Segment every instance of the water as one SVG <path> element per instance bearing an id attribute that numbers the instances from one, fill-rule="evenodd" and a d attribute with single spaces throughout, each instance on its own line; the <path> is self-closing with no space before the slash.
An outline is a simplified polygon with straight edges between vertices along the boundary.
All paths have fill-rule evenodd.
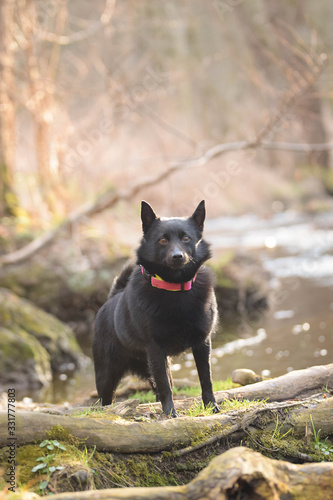
<path id="1" fill-rule="evenodd" d="M 333 213 L 318 214 L 312 217 L 291 212 L 285 212 L 276 215 L 269 220 L 261 219 L 255 216 L 249 216 L 233 219 L 218 219 L 209 222 L 206 228 L 207 237 L 212 241 L 216 249 L 239 248 L 244 252 L 259 258 L 264 268 L 271 274 L 269 299 L 270 311 L 259 315 L 243 327 L 246 333 L 259 340 L 252 345 L 243 346 L 214 360 L 220 338 L 215 339 L 212 360 L 214 378 L 223 378 L 237 368 L 250 368 L 260 374 L 263 370 L 266 375 L 277 376 L 293 369 L 300 369 L 319 364 L 333 363 Z"/>
<path id="2" fill-rule="evenodd" d="M 243 254 L 255 256 L 270 274 L 269 310 L 252 316 L 250 320 L 240 322 L 237 317 L 233 322 L 222 320 L 223 328 L 213 340 L 212 361 L 213 378 L 217 380 L 227 378 L 235 368 L 249 368 L 259 374 L 263 373 L 267 376 L 278 376 L 294 369 L 301 369 L 315 365 L 333 363 L 333 213 L 320 214 L 313 216 L 299 214 L 292 212 L 282 212 L 266 220 L 254 215 L 239 217 L 224 217 L 206 221 L 205 232 L 206 239 L 211 242 L 216 253 L 230 249 L 241 250 Z M 58 380 L 50 390 L 39 394 L 39 399 L 56 402 L 67 401 L 83 401 L 95 387 L 92 363 L 72 380 Z M 187 353 L 174 360 L 173 369 L 174 378 L 198 381 L 192 353 Z M 235 338 L 226 344 L 226 338 Z"/>
<path id="3" fill-rule="evenodd" d="M 269 310 L 257 314 L 247 321 L 222 322 L 223 328 L 213 340 L 212 363 L 213 378 L 217 380 L 227 378 L 235 368 L 248 368 L 267 376 L 278 376 L 292 370 L 333 362 L 333 213 L 318 214 L 312 217 L 291 212 L 282 212 L 269 219 L 263 219 L 253 215 L 238 217 L 224 217 L 207 221 L 204 232 L 216 252 L 231 249 L 241 250 L 243 254 L 252 255 L 260 260 L 264 269 L 270 273 Z M 189 353 L 177 360 L 173 371 L 174 377 L 198 380 L 193 359 Z M 225 334 L 241 335 L 240 339 L 224 344 Z"/>

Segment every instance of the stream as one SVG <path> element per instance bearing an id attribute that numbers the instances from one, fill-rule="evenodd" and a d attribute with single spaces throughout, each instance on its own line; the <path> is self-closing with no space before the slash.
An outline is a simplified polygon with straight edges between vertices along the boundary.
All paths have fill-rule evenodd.
<path id="1" fill-rule="evenodd" d="M 248 322 L 226 321 L 221 318 L 222 328 L 213 340 L 212 361 L 213 380 L 224 380 L 237 368 L 247 368 L 265 376 L 278 376 L 292 370 L 333 362 L 333 213 L 321 213 L 313 215 L 305 215 L 290 211 L 284 211 L 266 219 L 253 215 L 234 217 L 224 217 L 208 220 L 205 225 L 205 238 L 212 243 L 213 254 L 230 249 L 240 251 L 244 255 L 252 256 L 260 261 L 264 269 L 270 273 L 269 309 L 259 314 Z M 62 376 L 40 399 L 55 402 L 74 402 L 84 400 L 95 387 L 92 362 L 83 373 L 78 373 L 71 381 Z M 186 353 L 173 360 L 172 370 L 174 378 L 198 381 L 192 353 Z M 226 334 L 235 340 L 225 343 Z"/>

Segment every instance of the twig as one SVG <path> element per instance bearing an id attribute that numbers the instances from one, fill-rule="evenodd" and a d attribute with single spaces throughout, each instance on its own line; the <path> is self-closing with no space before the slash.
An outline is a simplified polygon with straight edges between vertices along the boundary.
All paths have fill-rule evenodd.
<path id="1" fill-rule="evenodd" d="M 84 40 L 91 37 L 95 34 L 101 29 L 108 25 L 110 22 L 115 8 L 116 0 L 106 0 L 105 8 L 99 20 L 91 24 L 85 29 L 74 33 L 70 35 L 58 35 L 54 33 L 44 32 L 40 32 L 38 35 L 40 39 L 50 42 L 58 44 L 64 46 Z"/>

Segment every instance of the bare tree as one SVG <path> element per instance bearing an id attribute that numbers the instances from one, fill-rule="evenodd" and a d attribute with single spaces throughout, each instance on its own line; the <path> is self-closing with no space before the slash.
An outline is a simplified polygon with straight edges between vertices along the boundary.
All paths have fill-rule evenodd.
<path id="1" fill-rule="evenodd" d="M 14 60 L 14 43 L 11 32 L 14 21 L 14 0 L 3 0 L 0 4 L 0 217 L 11 215 L 15 215 L 18 201 L 14 189 L 13 168 L 14 164 L 15 144 L 15 106 L 13 96 L 15 85 L 15 81 L 13 72 Z"/>

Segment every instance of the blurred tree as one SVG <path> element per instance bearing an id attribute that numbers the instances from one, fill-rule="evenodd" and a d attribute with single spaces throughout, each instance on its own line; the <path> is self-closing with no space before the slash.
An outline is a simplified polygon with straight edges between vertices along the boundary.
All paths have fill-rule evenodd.
<path id="1" fill-rule="evenodd" d="M 14 60 L 14 42 L 12 36 L 12 28 L 14 20 L 14 0 L 2 0 L 0 3 L 0 217 L 16 215 L 18 203 L 17 198 L 15 194 L 13 172 L 15 149 L 15 106 L 13 96 L 15 89 L 15 82 L 13 70 Z"/>
<path id="2" fill-rule="evenodd" d="M 289 1 L 281 9 L 281 3 L 270 0 L 265 3 L 268 19 L 278 46 L 277 52 L 278 56 L 294 68 L 294 72 L 302 79 L 302 74 L 306 76 L 313 71 L 316 64 L 316 58 L 321 55 L 326 58 L 326 47 L 319 41 L 318 36 L 308 24 L 305 15 L 307 8 L 303 0 Z M 320 86 L 319 80 L 309 87 L 295 107 L 295 114 L 301 128 L 301 141 L 307 143 L 327 143 L 328 137 L 323 117 L 322 99 L 323 95 Z M 311 152 L 307 154 L 309 164 L 317 164 L 325 169 L 329 169 L 329 150 L 318 152 Z M 286 8 L 293 17 L 292 22 L 286 22 Z"/>
<path id="3" fill-rule="evenodd" d="M 187 158 L 199 155 L 215 144 L 256 136 L 265 123 L 274 123 L 281 95 L 289 89 L 292 94 L 297 82 L 297 73 L 301 78 L 312 73 L 311 63 L 320 53 L 321 44 L 316 42 L 317 33 L 332 50 L 328 19 L 333 9 L 328 2 L 321 8 L 308 0 L 295 0 L 239 2 L 173 0 L 169 2 L 149 1 L 81 0 L 1 0 L 1 31 L 0 70 L 1 74 L 0 141 L 2 173 L 0 191 L 1 211 L 6 212 L 4 199 L 13 200 L 13 183 L 23 204 L 41 225 L 64 218 L 79 205 L 100 195 L 101 186 L 123 188 L 136 176 L 164 170 L 170 159 Z M 313 143 L 327 141 L 326 125 L 321 112 L 322 97 L 330 88 L 321 81 L 309 89 L 281 126 L 272 129 L 271 140 Z M 292 174 L 297 165 L 315 161 L 327 169 L 329 155 L 327 151 L 309 152 L 286 156 L 286 162 L 281 162 L 281 153 L 275 153 L 273 165 L 283 176 L 286 170 Z M 179 183 L 172 191 L 168 203 L 177 198 L 177 188 L 191 195 L 195 187 Z M 268 152 L 258 154 L 256 163 L 265 169 Z M 15 171 L 21 175 L 13 179 L 14 155 L 16 159 Z M 217 162 L 212 168 L 221 168 Z"/>
<path id="4" fill-rule="evenodd" d="M 268 0 L 263 2 L 260 17 L 251 15 L 253 5 L 239 5 L 236 12 L 243 36 L 252 55 L 256 69 L 260 75 L 266 79 L 266 87 L 276 91 L 287 84 L 291 89 L 301 85 L 306 79 L 309 83 L 318 70 L 318 63 L 325 62 L 327 49 L 319 39 L 317 32 L 310 26 L 306 18 L 307 2 L 296 0 L 286 0 L 282 2 Z M 293 128 L 297 122 L 299 130 L 298 139 L 305 144 L 327 143 L 328 137 L 322 111 L 322 99 L 325 95 L 321 88 L 321 82 L 317 80 L 303 91 L 294 108 Z M 310 152 L 305 153 L 308 164 L 317 164 L 325 169 L 329 169 L 329 150 Z"/>

